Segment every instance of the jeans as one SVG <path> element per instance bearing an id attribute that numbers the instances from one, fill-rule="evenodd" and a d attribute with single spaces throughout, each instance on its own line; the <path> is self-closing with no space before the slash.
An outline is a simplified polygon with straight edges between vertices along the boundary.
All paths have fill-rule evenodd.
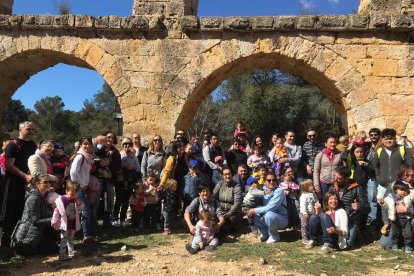
<path id="1" fill-rule="evenodd" d="M 269 236 L 274 239 L 274 240 L 279 241 L 280 239 L 278 231 L 279 230 L 286 228 L 288 225 L 288 218 L 281 215 L 272 211 L 269 211 L 262 216 L 258 215 L 260 214 L 255 214 L 254 217 L 254 221 L 255 225 L 259 231 L 263 236 Z"/>
<path id="2" fill-rule="evenodd" d="M 117 221 L 119 218 L 121 221 L 125 221 L 127 216 L 126 216 L 129 205 L 129 199 L 131 195 L 132 191 L 129 187 L 133 185 L 128 185 L 128 182 L 119 182 L 115 187 L 116 198 L 112 218 Z"/>
<path id="3" fill-rule="evenodd" d="M 348 247 L 352 247 L 354 245 L 356 237 L 359 232 L 360 228 L 358 224 L 356 224 L 351 221 L 349 221 L 348 224 L 348 230 L 347 241 L 347 245 Z"/>
<path id="4" fill-rule="evenodd" d="M 318 214 L 314 214 L 309 217 L 309 239 L 314 241 L 320 244 L 322 243 L 322 235 L 321 218 Z"/>
<path id="5" fill-rule="evenodd" d="M 332 220 L 330 216 L 326 214 L 324 214 L 321 216 L 322 236 L 323 242 L 324 244 L 328 244 L 332 247 L 337 248 L 338 246 L 338 235 L 335 233 L 329 234 L 326 229 L 332 227 L 336 228 L 335 227 L 335 225 Z"/>
<path id="6" fill-rule="evenodd" d="M 81 190 L 78 194 L 80 199 L 84 206 L 83 210 L 82 211 L 81 221 L 82 229 L 84 237 L 89 237 L 90 235 L 90 222 L 91 208 L 89 203 L 88 194 L 88 190 Z"/>
<path id="7" fill-rule="evenodd" d="M 378 211 L 377 194 L 378 184 L 375 180 L 369 179 L 367 185 L 368 201 L 370 205 L 371 210 L 369 214 L 368 213 L 368 218 L 370 221 L 377 220 L 378 218 Z"/>
<path id="8" fill-rule="evenodd" d="M 103 179 L 102 183 L 101 183 L 103 187 L 102 192 L 104 196 L 104 202 L 103 200 L 104 207 L 104 211 L 103 226 L 107 226 L 111 225 L 111 216 L 113 212 L 114 200 L 114 189 L 113 185 L 111 181 L 107 179 Z"/>
<path id="9" fill-rule="evenodd" d="M 147 204 L 144 209 L 143 218 L 144 226 L 147 227 L 151 224 L 150 223 L 154 224 L 158 224 L 160 220 L 160 205 L 157 203 L 153 204 Z"/>
<path id="10" fill-rule="evenodd" d="M 59 253 L 61 256 L 66 256 L 69 254 L 73 254 L 74 250 L 75 252 L 74 245 L 74 236 L 76 231 L 75 230 L 71 230 L 65 231 L 61 230 L 60 234 L 61 240 L 60 246 Z"/>
<path id="11" fill-rule="evenodd" d="M 176 214 L 174 213 L 176 212 L 162 211 L 162 213 L 164 221 L 164 230 L 171 230 L 172 228 L 172 222 Z"/>
<path id="12" fill-rule="evenodd" d="M 320 182 L 320 184 L 322 192 L 322 197 L 323 199 L 325 195 L 328 191 L 332 184 L 330 183 L 325 183 L 327 184 Z"/>

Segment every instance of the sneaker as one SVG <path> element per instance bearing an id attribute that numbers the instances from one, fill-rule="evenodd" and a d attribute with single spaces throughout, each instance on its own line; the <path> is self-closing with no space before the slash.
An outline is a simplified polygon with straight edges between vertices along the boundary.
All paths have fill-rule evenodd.
<path id="1" fill-rule="evenodd" d="M 269 236 L 265 236 L 262 234 L 258 237 L 259 241 L 264 242 L 267 240 L 268 240 Z"/>
<path id="2" fill-rule="evenodd" d="M 171 233 L 171 231 L 169 230 L 164 230 L 163 234 L 166 235 L 170 235 Z"/>
<path id="3" fill-rule="evenodd" d="M 328 254 L 332 252 L 333 250 L 329 244 L 326 243 L 322 246 L 321 251 L 323 254 Z"/>
<path id="4" fill-rule="evenodd" d="M 196 254 L 197 252 L 197 250 L 193 249 L 190 244 L 186 244 L 185 248 L 186 248 L 187 251 L 191 254 Z"/>
<path id="5" fill-rule="evenodd" d="M 120 227 L 121 226 L 117 220 L 115 220 L 112 222 L 112 226 L 115 227 Z"/>
<path id="6" fill-rule="evenodd" d="M 315 241 L 313 240 L 309 240 L 309 242 L 308 240 L 306 244 L 305 242 L 305 248 L 308 249 L 312 249 L 314 247 L 315 243 Z"/>
<path id="7" fill-rule="evenodd" d="M 411 254 L 412 252 L 413 254 L 413 248 L 408 246 L 405 246 L 405 253 Z"/>
<path id="8" fill-rule="evenodd" d="M 72 259 L 68 256 L 70 255 L 64 254 L 60 254 L 58 259 L 60 260 L 58 261 L 66 261 Z"/>
<path id="9" fill-rule="evenodd" d="M 209 245 L 205 247 L 205 251 L 214 251 L 216 248 L 216 246 L 214 245 Z"/>
<path id="10" fill-rule="evenodd" d="M 270 236 L 267 240 L 266 243 L 269 244 L 275 243 L 279 241 L 280 240 L 275 240 L 274 238 Z"/>
<path id="11" fill-rule="evenodd" d="M 399 251 L 398 245 L 392 245 L 391 250 L 397 252 Z"/>
<path id="12" fill-rule="evenodd" d="M 73 250 L 69 250 L 68 255 L 71 259 L 72 258 L 76 256 L 75 255 L 77 254 L 77 251 Z"/>

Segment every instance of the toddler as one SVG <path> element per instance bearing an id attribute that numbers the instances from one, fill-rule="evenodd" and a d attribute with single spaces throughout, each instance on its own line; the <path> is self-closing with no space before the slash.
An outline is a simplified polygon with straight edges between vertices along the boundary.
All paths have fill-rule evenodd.
<path id="1" fill-rule="evenodd" d="M 202 210 L 199 216 L 200 220 L 197 223 L 195 227 L 196 228 L 194 238 L 193 236 L 192 244 L 186 244 L 186 250 L 191 254 L 196 254 L 199 249 L 201 250 L 205 249 L 207 251 L 213 251 L 217 247 L 218 243 L 218 239 L 214 237 L 213 216 L 210 212 L 206 210 Z"/>
<path id="2" fill-rule="evenodd" d="M 144 192 L 147 203 L 144 209 L 143 220 L 145 229 L 151 225 L 155 225 L 157 230 L 161 230 L 160 221 L 160 200 L 158 192 L 159 180 L 158 182 L 156 176 L 153 172 L 149 172 L 145 184 L 145 190 Z"/>
<path id="3" fill-rule="evenodd" d="M 57 230 L 60 230 L 61 241 L 60 245 L 59 256 L 59 260 L 67 260 L 75 256 L 76 251 L 74 249 L 74 238 L 75 232 L 81 228 L 80 225 L 79 212 L 83 209 L 83 205 L 78 196 L 78 193 L 80 189 L 80 185 L 76 182 L 68 180 L 66 186 L 66 194 L 58 197 L 55 202 L 56 204 L 51 222 L 52 226 Z"/>
<path id="4" fill-rule="evenodd" d="M 262 154 L 262 149 L 257 145 L 256 144 L 253 148 L 253 155 L 250 156 L 247 160 L 247 164 L 252 170 L 253 168 L 254 172 L 259 164 L 263 164 L 265 165 L 268 163 L 267 158 L 266 156 Z"/>
<path id="5" fill-rule="evenodd" d="M 163 200 L 163 207 L 164 229 L 164 235 L 168 235 L 171 234 L 171 226 L 173 219 L 176 214 L 176 203 L 175 205 L 176 199 L 175 201 L 176 196 L 175 193 L 177 189 L 177 181 L 173 179 L 167 179 L 166 183 L 164 185 L 163 190 L 160 194 Z"/>
<path id="6" fill-rule="evenodd" d="M 382 210 L 384 225 L 381 230 L 383 234 L 387 232 L 391 223 L 392 241 L 392 250 L 398 251 L 398 244 L 401 237 L 404 241 L 406 253 L 412 253 L 413 251 L 412 243 L 413 237 L 413 230 L 411 224 L 414 214 L 414 210 L 411 199 L 408 195 L 409 186 L 404 182 L 397 179 L 392 188 L 393 192 L 384 198 L 384 202 L 382 206 Z"/>
<path id="7" fill-rule="evenodd" d="M 246 213 L 249 209 L 257 207 L 261 202 L 261 200 L 265 193 L 264 190 L 257 188 L 259 187 L 258 183 L 259 179 L 260 178 L 251 176 L 246 180 L 246 184 L 248 187 L 248 191 L 244 197 L 243 200 L 242 207 L 242 211 Z"/>
<path id="8" fill-rule="evenodd" d="M 131 232 L 134 233 L 138 233 L 139 231 L 139 225 L 143 215 L 144 209 L 147 203 L 144 192 L 144 187 L 143 183 L 139 182 L 135 185 L 135 186 L 132 193 L 130 198 L 129 201 L 132 214 L 131 221 Z"/>
<path id="9" fill-rule="evenodd" d="M 302 193 L 300 197 L 300 211 L 299 215 L 301 223 L 301 232 L 303 244 L 308 248 L 312 248 L 316 241 L 311 239 L 309 235 L 309 219 L 311 215 L 315 214 L 315 204 L 319 204 L 316 194 L 314 191 L 313 181 L 309 179 L 304 179 L 300 185 L 300 189 Z"/>
<path id="10" fill-rule="evenodd" d="M 282 181 L 279 185 L 280 188 L 284 190 L 286 195 L 287 199 L 294 201 L 295 205 L 299 211 L 299 185 L 295 182 L 293 180 L 293 175 L 289 173 L 284 173 L 282 176 Z"/>
<path id="11" fill-rule="evenodd" d="M 269 156 L 270 159 L 273 164 L 272 167 L 274 172 L 279 179 L 282 174 L 283 167 L 288 167 L 289 163 L 287 162 L 283 164 L 277 162 L 281 159 L 290 157 L 288 155 L 288 153 L 286 148 L 284 145 L 284 140 L 281 138 L 277 138 L 274 148 L 270 151 Z"/>

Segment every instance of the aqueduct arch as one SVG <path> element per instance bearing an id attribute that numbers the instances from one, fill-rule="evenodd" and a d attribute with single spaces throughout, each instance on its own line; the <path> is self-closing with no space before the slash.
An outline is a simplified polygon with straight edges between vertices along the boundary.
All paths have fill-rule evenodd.
<path id="1" fill-rule="evenodd" d="M 116 93 L 124 116 L 124 133 L 140 132 L 146 136 L 156 132 L 170 138 L 177 127 L 187 127 L 201 100 L 224 79 L 253 69 L 276 68 L 295 74 L 316 85 L 331 99 L 341 113 L 343 122 L 349 130 L 366 130 L 372 127 L 394 127 L 400 132 L 404 131 L 414 136 L 414 79 L 414 21 L 411 0 L 366 0 L 361 2 L 360 14 L 355 15 L 325 16 L 213 17 L 197 18 L 198 0 L 135 0 L 133 16 L 120 18 L 115 16 L 94 17 L 82 15 L 49 16 L 45 15 L 0 15 L 0 99 L 2 103 L 9 99 L 17 87 L 35 73 L 60 62 L 93 69 L 100 73 Z"/>

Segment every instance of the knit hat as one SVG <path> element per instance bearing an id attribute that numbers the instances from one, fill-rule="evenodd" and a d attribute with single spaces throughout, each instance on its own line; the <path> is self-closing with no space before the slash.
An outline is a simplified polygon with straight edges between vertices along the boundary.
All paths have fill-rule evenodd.
<path id="1" fill-rule="evenodd" d="M 54 144 L 54 149 L 59 149 L 64 150 L 64 148 L 63 144 L 59 143 L 55 143 L 57 144 Z"/>
<path id="2" fill-rule="evenodd" d="M 250 186 L 255 183 L 259 183 L 258 182 L 260 178 L 251 176 L 246 180 L 246 185 Z"/>
<path id="3" fill-rule="evenodd" d="M 393 183 L 392 188 L 394 192 L 398 189 L 406 190 L 407 191 L 409 190 L 409 186 L 403 181 L 399 180 L 397 180 Z"/>
<path id="4" fill-rule="evenodd" d="M 107 152 L 107 147 L 105 146 L 101 147 L 95 147 L 94 150 L 94 160 L 96 161 L 100 161 L 102 159 L 110 158 L 110 157 Z"/>
<path id="5" fill-rule="evenodd" d="M 196 160 L 193 159 L 189 161 L 189 168 L 194 169 L 198 168 L 199 166 L 199 162 Z"/>

